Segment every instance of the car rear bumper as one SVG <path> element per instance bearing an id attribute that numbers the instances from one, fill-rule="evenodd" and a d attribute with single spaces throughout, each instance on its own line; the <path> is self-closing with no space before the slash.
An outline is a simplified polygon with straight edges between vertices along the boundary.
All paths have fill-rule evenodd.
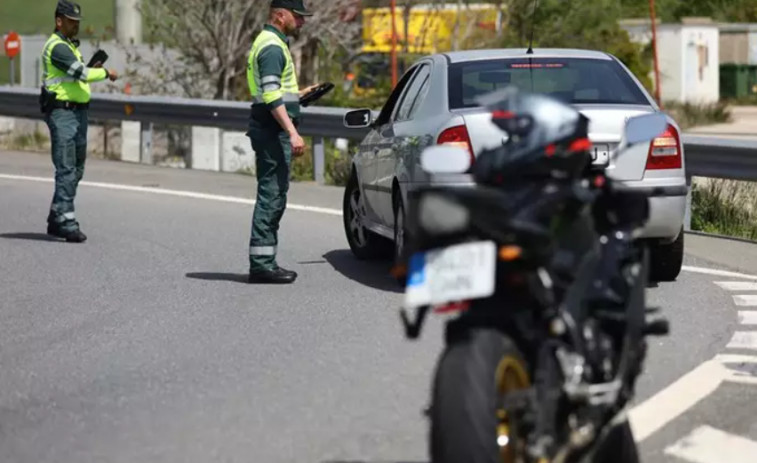
<path id="1" fill-rule="evenodd" d="M 653 181 L 647 180 L 639 182 L 623 182 L 624 186 L 646 193 L 649 198 L 650 206 L 650 218 L 641 233 L 641 238 L 649 238 L 662 239 L 666 241 L 673 241 L 681 231 L 685 217 L 687 195 L 689 190 L 685 178 L 678 180 Z"/>
<path id="2" fill-rule="evenodd" d="M 637 191 L 643 192 L 649 197 L 650 205 L 650 216 L 648 222 L 641 232 L 641 238 L 659 239 L 670 241 L 676 240 L 685 220 L 686 200 L 689 189 L 684 178 L 679 179 L 648 179 L 641 181 L 634 181 L 620 182 L 626 188 L 631 188 Z M 432 176 L 424 186 L 474 187 L 475 183 L 471 175 L 467 174 L 458 174 L 456 175 Z"/>

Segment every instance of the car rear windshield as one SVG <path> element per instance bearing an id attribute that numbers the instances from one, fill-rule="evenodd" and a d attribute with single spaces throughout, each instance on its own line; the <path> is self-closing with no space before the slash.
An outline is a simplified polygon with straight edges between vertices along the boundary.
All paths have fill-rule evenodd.
<path id="1" fill-rule="evenodd" d="M 551 95 L 571 104 L 650 104 L 638 86 L 623 68 L 613 60 L 574 58 L 528 58 L 524 59 L 503 59 L 454 63 L 449 66 L 449 103 L 451 109 L 477 107 L 476 98 L 489 92 L 513 85 L 522 90 Z"/>

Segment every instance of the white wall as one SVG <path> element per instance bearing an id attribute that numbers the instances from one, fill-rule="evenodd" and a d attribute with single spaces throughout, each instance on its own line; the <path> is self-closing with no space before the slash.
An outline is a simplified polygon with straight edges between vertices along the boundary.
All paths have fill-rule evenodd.
<path id="1" fill-rule="evenodd" d="M 699 103 L 707 103 L 719 101 L 719 32 L 718 27 L 714 26 L 692 26 L 682 29 L 682 55 L 683 63 L 681 80 L 683 89 L 681 100 L 686 102 Z"/>
<path id="2" fill-rule="evenodd" d="M 92 92 L 97 93 L 122 92 L 127 80 L 123 75 L 128 68 L 139 69 L 134 63 L 127 64 L 129 52 L 133 55 L 139 55 L 142 60 L 148 62 L 166 59 L 158 46 L 152 49 L 146 44 L 133 45 L 124 45 L 114 41 L 100 42 L 89 40 L 82 40 L 79 49 L 86 64 L 98 48 L 105 50 L 108 54 L 109 58 L 105 65 L 106 68 L 114 68 L 121 77 L 117 82 L 103 81 L 91 84 Z M 41 53 L 49 35 L 20 35 L 21 43 L 20 63 L 21 69 L 21 86 L 26 87 L 37 88 L 41 86 L 42 67 L 41 60 Z M 140 75 L 149 75 L 150 71 L 147 66 L 141 66 Z M 177 85 L 169 90 L 176 92 L 180 90 Z M 169 52 L 169 59 L 173 59 L 174 54 Z"/>

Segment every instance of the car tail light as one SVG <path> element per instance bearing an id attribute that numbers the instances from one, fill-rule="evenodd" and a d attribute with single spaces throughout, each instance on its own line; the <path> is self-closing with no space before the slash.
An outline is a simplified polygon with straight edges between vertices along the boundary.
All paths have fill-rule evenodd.
<path id="1" fill-rule="evenodd" d="M 468 150 L 471 160 L 471 164 L 475 161 L 475 157 L 468 132 L 465 125 L 458 125 L 444 130 L 439 136 L 437 140 L 437 144 L 447 144 L 461 147 L 462 148 Z"/>
<path id="2" fill-rule="evenodd" d="M 658 137 L 653 140 L 650 144 L 646 166 L 647 170 L 672 169 L 678 169 L 682 167 L 681 148 L 679 135 L 676 129 L 669 124 L 666 131 Z"/>

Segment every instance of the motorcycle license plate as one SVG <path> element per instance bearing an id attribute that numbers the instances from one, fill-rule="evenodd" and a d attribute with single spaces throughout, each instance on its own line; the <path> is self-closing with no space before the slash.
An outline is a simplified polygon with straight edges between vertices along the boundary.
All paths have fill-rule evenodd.
<path id="1" fill-rule="evenodd" d="M 415 254 L 410 258 L 405 296 L 405 307 L 418 307 L 426 305 L 434 305 L 470 299 L 487 297 L 494 294 L 497 252 L 495 243 L 491 241 L 465 243 Z"/>
<path id="2" fill-rule="evenodd" d="M 595 144 L 592 148 L 591 154 L 592 158 L 592 164 L 595 166 L 604 166 L 609 163 L 610 149 L 609 144 Z"/>

